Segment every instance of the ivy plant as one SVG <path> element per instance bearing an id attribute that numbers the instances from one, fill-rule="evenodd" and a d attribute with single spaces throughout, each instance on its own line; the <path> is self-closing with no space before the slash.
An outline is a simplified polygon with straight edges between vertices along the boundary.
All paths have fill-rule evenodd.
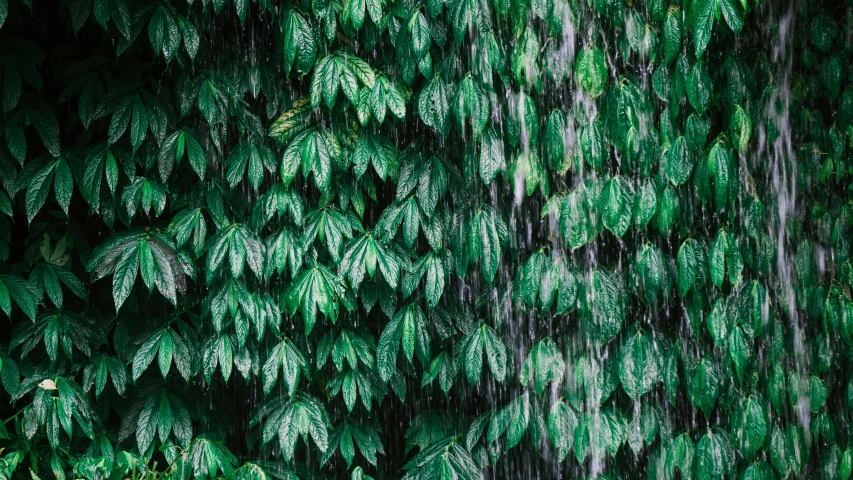
<path id="1" fill-rule="evenodd" d="M 853 85 L 853 2 L 760 2 L 756 0 L 286 0 L 0 0 L 0 479 L 225 479 L 229 480 L 571 478 L 729 479 L 849 479 L 853 468 Z"/>

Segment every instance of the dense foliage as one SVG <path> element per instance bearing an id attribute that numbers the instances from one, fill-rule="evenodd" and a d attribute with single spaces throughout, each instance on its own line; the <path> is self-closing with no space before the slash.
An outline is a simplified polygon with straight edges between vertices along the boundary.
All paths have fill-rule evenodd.
<path id="1" fill-rule="evenodd" d="M 0 0 L 0 83 L 3 109 L 0 154 L 0 479 L 236 478 L 242 480 L 334 478 L 478 479 L 483 478 L 849 478 L 853 467 L 853 260 L 853 6 L 841 2 L 722 0 L 338 0 Z"/>

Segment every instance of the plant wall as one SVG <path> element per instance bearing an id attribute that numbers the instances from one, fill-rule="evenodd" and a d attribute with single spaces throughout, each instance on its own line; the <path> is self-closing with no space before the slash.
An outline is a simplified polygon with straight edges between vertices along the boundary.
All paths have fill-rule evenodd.
<path id="1" fill-rule="evenodd" d="M 373 479 L 587 478 L 722 479 L 849 478 L 853 467 L 853 262 L 853 156 L 853 10 L 849 1 L 659 0 L 0 0 L 0 138 L 0 479 Z"/>

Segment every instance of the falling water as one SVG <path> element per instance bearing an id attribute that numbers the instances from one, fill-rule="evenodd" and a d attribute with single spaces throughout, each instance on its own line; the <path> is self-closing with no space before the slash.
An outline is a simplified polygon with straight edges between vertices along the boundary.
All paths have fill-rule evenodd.
<path id="1" fill-rule="evenodd" d="M 94 480 L 76 469 L 93 458 L 92 435 L 156 470 L 148 478 L 228 477 L 244 462 L 268 473 L 239 480 L 331 478 L 490 479 L 752 478 L 832 475 L 853 464 L 849 427 L 853 380 L 848 388 L 852 281 L 839 275 L 839 248 L 820 236 L 812 189 L 823 188 L 798 149 L 827 143 L 826 125 L 845 127 L 838 89 L 850 94 L 853 10 L 786 0 L 530 0 L 399 0 L 225 1 L 165 2 L 134 10 L 130 60 L 114 51 L 123 11 L 124 0 L 64 1 L 48 20 L 60 31 L 92 28 L 39 56 L 18 48 L 8 31 L 27 36 L 26 0 L 0 0 L 0 62 L 5 120 L 0 135 L 0 254 L 19 263 L 0 262 L 0 302 L 16 333 L 0 338 L 2 394 L 0 452 L 29 450 L 32 479 L 67 471 Z M 82 98 L 74 69 L 61 63 L 104 35 L 91 57 L 122 60 L 94 72 L 93 98 Z M 827 177 L 845 179 L 849 151 L 827 164 Z M 61 113 L 58 153 L 50 152 L 50 109 Z M 836 294 L 840 312 L 811 312 L 813 286 L 825 308 Z M 771 397 L 770 375 L 777 372 L 792 404 Z M 47 253 L 76 229 L 68 260 Z M 189 55 L 187 25 L 204 33 L 201 51 Z M 29 478 L 21 468 L 7 476 L 11 454 L 0 460 L 0 478 Z M 819 286 L 805 285 L 799 261 L 814 266 Z M 814 454 L 807 465 L 785 468 L 803 447 Z M 817 209 L 851 209 L 838 184 L 838 197 Z M 851 229 L 836 217 L 828 235 L 849 236 Z M 721 72 L 724 58 L 739 62 L 734 81 Z M 75 202 L 63 204 L 63 178 L 65 167 Z M 825 97 L 803 106 L 801 88 Z M 848 120 L 839 148 L 849 147 L 853 131 Z M 823 347 L 840 359 L 822 368 Z M 180 458 L 199 465 L 163 470 Z M 767 207 L 756 221 L 753 200 Z M 76 308 L 86 321 L 62 316 Z M 410 462 L 435 449 L 430 461 Z M 767 269 L 757 265 L 767 246 Z M 748 118 L 735 125 L 733 110 Z"/>
<path id="2" fill-rule="evenodd" d="M 792 327 L 796 371 L 801 379 L 808 371 L 808 357 L 805 346 L 804 329 L 797 310 L 797 301 L 795 297 L 793 273 L 795 265 L 788 228 L 788 219 L 797 215 L 797 164 L 793 144 L 793 134 L 790 123 L 791 105 L 791 84 L 793 65 L 792 44 L 795 25 L 795 5 L 783 3 L 775 13 L 779 20 L 765 27 L 765 35 L 773 39 L 772 43 L 771 56 L 776 84 L 772 94 L 765 105 L 766 116 L 773 125 L 775 137 L 768 146 L 767 131 L 763 124 L 759 130 L 759 158 L 768 155 L 770 159 L 770 182 L 776 203 L 775 216 L 769 221 L 771 238 L 776 239 L 776 279 L 778 286 L 780 305 Z M 808 433 L 810 421 L 809 399 L 807 394 L 802 395 L 796 410 L 799 422 Z"/>

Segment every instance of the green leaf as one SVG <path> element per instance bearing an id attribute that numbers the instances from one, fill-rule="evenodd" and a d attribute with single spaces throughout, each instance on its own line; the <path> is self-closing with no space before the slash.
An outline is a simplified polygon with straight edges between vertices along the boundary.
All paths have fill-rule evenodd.
<path id="1" fill-rule="evenodd" d="M 575 62 L 575 80 L 580 87 L 593 98 L 598 97 L 603 91 L 607 81 L 608 72 L 603 51 L 598 46 L 587 46 L 579 54 Z"/>
<path id="2" fill-rule="evenodd" d="M 52 162 L 46 162 L 43 167 L 37 170 L 30 180 L 26 195 L 26 211 L 28 222 L 31 222 L 43 205 L 53 184 L 55 168 L 56 164 Z"/>
<path id="3" fill-rule="evenodd" d="M 660 366 L 653 339 L 643 330 L 639 330 L 628 339 L 622 348 L 619 363 L 619 377 L 623 388 L 630 398 L 635 401 L 652 389 L 659 380 Z"/>
<path id="4" fill-rule="evenodd" d="M 464 123 L 466 119 L 470 119 L 471 126 L 475 137 L 480 137 L 483 133 L 490 116 L 490 104 L 486 95 L 474 80 L 472 76 L 467 76 L 457 87 L 454 103 L 453 113 L 457 121 L 457 127 L 460 132 L 464 132 Z"/>
<path id="5" fill-rule="evenodd" d="M 164 335 L 168 335 L 168 332 L 161 330 L 151 336 L 145 341 L 141 345 L 134 355 L 132 366 L 132 377 L 135 382 L 151 363 L 157 354 Z"/>
<path id="6" fill-rule="evenodd" d="M 145 138 L 146 133 L 148 129 L 148 113 L 144 104 L 140 96 L 136 96 L 132 112 L 130 135 L 131 139 L 131 145 L 135 151 L 141 145 Z"/>
<path id="7" fill-rule="evenodd" d="M 471 331 L 461 340 L 463 360 L 468 381 L 472 385 L 478 382 L 481 375 L 483 362 L 483 354 L 485 353 L 489 367 L 498 382 L 503 382 L 506 376 L 507 360 L 506 347 L 493 328 L 483 323 Z"/>
<path id="8" fill-rule="evenodd" d="M 623 279 L 615 272 L 610 272 L 605 269 L 599 269 L 593 272 L 592 288 L 596 293 L 593 299 L 593 316 L 599 330 L 598 335 L 600 341 L 604 341 L 615 335 L 621 330 L 625 317 L 625 303 L 627 296 Z"/>
<path id="9" fill-rule="evenodd" d="M 677 58 L 681 52 L 683 29 L 682 19 L 683 15 L 682 10 L 676 6 L 671 5 L 667 12 L 663 27 L 664 49 L 664 62 L 668 64 Z"/>
<path id="10" fill-rule="evenodd" d="M 693 152 L 697 152 L 703 150 L 707 141 L 707 137 L 710 129 L 710 122 L 707 117 L 691 114 L 687 120 L 685 137 L 687 141 L 688 146 Z"/>
<path id="11" fill-rule="evenodd" d="M 720 378 L 718 368 L 711 360 L 706 359 L 702 359 L 698 364 L 692 373 L 690 373 L 687 384 L 688 390 L 688 396 L 692 404 L 702 410 L 706 417 L 710 417 L 715 405 L 720 392 Z"/>
<path id="12" fill-rule="evenodd" d="M 760 449 L 764 443 L 767 432 L 766 414 L 762 405 L 762 399 L 758 398 L 750 397 L 742 401 L 737 413 L 735 436 L 739 442 L 739 449 L 742 455 L 747 459 L 752 459 Z"/>
<path id="13" fill-rule="evenodd" d="M 828 53 L 832 47 L 835 38 L 838 34 L 838 27 L 835 20 L 825 14 L 817 14 L 811 22 L 810 27 L 810 41 L 818 50 L 824 53 Z"/>
<path id="14" fill-rule="evenodd" d="M 853 471 L 853 452 L 849 448 L 844 451 L 838 469 L 838 478 L 842 480 L 846 480 L 850 478 L 851 474 Z"/>
<path id="15" fill-rule="evenodd" d="M 425 124 L 435 129 L 443 136 L 447 136 L 451 124 L 449 120 L 451 91 L 441 76 L 435 76 L 421 91 L 418 102 L 418 112 L 420 117 Z"/>
<path id="16" fill-rule="evenodd" d="M 725 274 L 727 253 L 730 247 L 728 235 L 725 230 L 721 229 L 717 233 L 711 245 L 709 256 L 709 271 L 713 284 L 720 288 L 725 280 Z"/>
<path id="17" fill-rule="evenodd" d="M 495 331 L 491 327 L 484 324 L 481 328 L 482 341 L 490 369 L 498 382 L 503 382 L 506 376 L 507 362 L 507 356 L 506 347 Z"/>
<path id="18" fill-rule="evenodd" d="M 594 446 L 593 453 L 599 461 L 603 459 L 606 453 L 610 453 L 611 456 L 615 456 L 620 446 L 625 441 L 627 425 L 619 410 L 609 409 L 609 408 L 602 411 L 599 416 L 594 417 L 593 422 L 590 427 L 591 444 Z"/>
<path id="19" fill-rule="evenodd" d="M 679 136 L 670 146 L 665 156 L 666 162 L 666 175 L 669 181 L 674 185 L 682 185 L 688 181 L 693 169 L 694 162 L 686 141 L 683 136 Z"/>
<path id="20" fill-rule="evenodd" d="M 191 166 L 195 172 L 196 172 L 200 179 L 204 179 L 207 165 L 207 160 L 205 152 L 196 139 L 191 134 L 184 134 L 184 140 L 185 142 L 187 155 Z"/>
<path id="21" fill-rule="evenodd" d="M 429 25 L 425 16 L 418 10 L 409 22 L 409 27 L 411 30 L 412 43 L 414 51 L 418 58 L 422 58 L 429 53 L 430 45 L 431 47 L 431 34 Z"/>
<path id="22" fill-rule="evenodd" d="M 743 21 L 735 3 L 731 0 L 717 0 L 719 3 L 719 8 L 722 13 L 722 15 L 730 29 L 736 34 L 740 34 L 743 27 Z M 743 6 L 747 9 L 746 5 Z"/>
<path id="23" fill-rule="evenodd" d="M 9 275 L 0 275 L 0 306 L 7 316 L 11 316 L 12 299 L 18 306 L 31 320 L 35 320 L 38 301 L 30 284 L 26 281 L 20 278 Z"/>
<path id="24" fill-rule="evenodd" d="M 658 208 L 658 199 L 654 184 L 650 179 L 642 184 L 638 193 L 635 197 L 635 204 L 633 208 L 634 216 L 634 223 L 638 229 L 645 229 L 648 224 L 654 216 Z"/>
<path id="25" fill-rule="evenodd" d="M 285 14 L 282 24 L 283 32 L 284 75 L 288 74 L 294 66 L 299 74 L 304 75 L 308 73 L 314 65 L 314 61 L 317 49 L 314 39 L 314 33 L 310 23 L 295 9 L 289 9 Z"/>
<path id="26" fill-rule="evenodd" d="M 722 209 L 726 204 L 729 198 L 730 168 L 732 161 L 732 156 L 730 151 L 723 140 L 718 139 L 714 144 L 708 155 L 707 166 L 707 170 L 714 181 L 715 202 L 718 210 Z"/>
<path id="27" fill-rule="evenodd" d="M 699 266 L 698 266 L 700 258 L 698 243 L 692 239 L 688 239 L 680 246 L 677 256 L 678 276 L 677 281 L 679 297 L 684 298 L 694 285 L 696 281 Z"/>
<path id="28" fill-rule="evenodd" d="M 438 303 L 444 289 L 445 275 L 444 263 L 439 257 L 431 256 L 426 269 L 425 283 L 426 287 L 426 297 L 429 308 L 434 308 Z"/>
<path id="29" fill-rule="evenodd" d="M 599 198 L 599 207 L 602 213 L 602 220 L 605 227 L 615 235 L 620 238 L 625 235 L 630 225 L 632 217 L 632 209 L 634 201 L 633 193 L 627 182 L 622 178 L 617 176 L 608 181 L 602 190 L 601 196 Z"/>
<path id="30" fill-rule="evenodd" d="M 727 443 L 728 441 L 722 434 L 709 431 L 701 439 L 698 444 L 696 452 L 697 460 L 697 472 L 699 480 L 721 480 L 726 477 L 729 469 L 729 464 L 732 460 L 730 452 L 730 447 Z"/>
<path id="31" fill-rule="evenodd" d="M 316 323 L 317 311 L 333 322 L 337 319 L 339 307 L 337 299 L 340 295 L 342 288 L 340 279 L 324 266 L 319 264 L 313 268 L 304 270 L 285 295 L 285 301 L 288 311 L 292 316 L 298 309 L 301 313 L 304 321 L 306 335 L 310 333 Z"/>
<path id="32" fill-rule="evenodd" d="M 817 412 L 823 407 L 829 397 L 829 389 L 820 378 L 814 375 L 810 375 L 808 382 L 810 411 Z"/>
<path id="33" fill-rule="evenodd" d="M 57 160 L 55 165 L 54 190 L 57 201 L 67 215 L 73 191 L 73 180 L 72 173 L 67 161 L 62 158 Z"/>
<path id="34" fill-rule="evenodd" d="M 735 328 L 730 335 L 728 341 L 728 348 L 729 354 L 734 364 L 738 379 L 742 382 L 744 381 L 744 375 L 752 354 L 751 349 L 740 328 Z"/>
<path id="35" fill-rule="evenodd" d="M 679 349 L 680 345 L 676 342 L 663 359 L 663 383 L 666 388 L 667 398 L 669 399 L 669 403 L 675 406 L 678 389 L 680 383 L 679 376 Z"/>
<path id="36" fill-rule="evenodd" d="M 787 475 L 791 468 L 789 463 L 791 459 L 790 459 L 787 451 L 788 445 L 785 431 L 775 427 L 772 432 L 770 444 L 769 455 L 771 462 L 778 472 L 783 475 Z"/>
<path id="37" fill-rule="evenodd" d="M 578 419 L 574 410 L 563 402 L 559 401 L 554 403 L 548 416 L 547 425 L 548 435 L 552 446 L 556 452 L 558 460 L 563 461 L 572 449 L 574 441 L 574 432 L 578 425 Z"/>
<path id="38" fill-rule="evenodd" d="M 731 325 L 728 316 L 727 305 L 725 299 L 718 299 L 715 303 L 708 317 L 707 324 L 708 331 L 715 344 L 720 348 L 726 347 Z"/>
<path id="39" fill-rule="evenodd" d="M 476 383 L 480 380 L 480 375 L 483 370 L 483 339 L 478 330 L 475 330 L 473 334 L 470 334 L 467 341 L 463 343 L 463 347 L 462 351 L 464 356 L 465 373 L 468 379 L 468 383 L 472 385 Z"/>
<path id="40" fill-rule="evenodd" d="M 484 184 L 489 185 L 501 171 L 504 171 L 506 163 L 504 153 L 504 146 L 502 138 L 493 127 L 489 127 L 483 136 L 479 160 L 479 167 L 480 177 Z"/>
<path id="41" fill-rule="evenodd" d="M 44 146 L 53 157 L 59 157 L 60 153 L 60 138 L 59 123 L 54 112 L 50 106 L 41 99 L 26 109 L 27 116 L 38 134 Z"/>
<path id="42" fill-rule="evenodd" d="M 689 21 L 693 31 L 693 39 L 696 58 L 701 58 L 707 47 L 710 40 L 717 9 L 717 4 L 718 0 L 697 0 L 692 3 L 689 15 Z"/>
<path id="43" fill-rule="evenodd" d="M 121 103 L 113 113 L 110 122 L 108 132 L 108 145 L 111 145 L 115 143 L 123 136 L 129 122 L 130 122 L 133 111 L 133 103 L 134 97 L 129 96 Z"/>
<path id="44" fill-rule="evenodd" d="M 116 307 L 117 312 L 129 295 L 135 282 L 136 277 L 139 266 L 139 257 L 136 251 L 128 250 L 121 257 L 115 270 L 113 282 L 113 297 Z"/>
<path id="45" fill-rule="evenodd" d="M 690 104 L 697 113 L 701 115 L 710 107 L 713 97 L 713 84 L 704 61 L 698 61 L 692 68 L 687 77 L 686 87 L 687 95 Z M 706 0 L 699 0 L 699 3 Z M 708 0 L 713 2 L 718 0 Z"/>
<path id="46" fill-rule="evenodd" d="M 581 148 L 584 158 L 588 164 L 597 170 L 601 169 L 603 164 L 606 159 L 608 154 L 606 146 L 599 122 L 593 121 L 583 127 L 580 138 Z"/>
<path id="47" fill-rule="evenodd" d="M 752 130 L 752 122 L 749 116 L 740 105 L 738 105 L 729 123 L 729 132 L 733 141 L 733 143 L 738 152 L 745 152 L 749 143 Z"/>
<path id="48" fill-rule="evenodd" d="M 285 143 L 291 139 L 306 126 L 306 120 L 311 111 L 311 103 L 309 97 L 304 97 L 295 101 L 291 104 L 290 109 L 282 113 L 272 124 L 269 129 L 268 134 L 280 142 Z"/>

